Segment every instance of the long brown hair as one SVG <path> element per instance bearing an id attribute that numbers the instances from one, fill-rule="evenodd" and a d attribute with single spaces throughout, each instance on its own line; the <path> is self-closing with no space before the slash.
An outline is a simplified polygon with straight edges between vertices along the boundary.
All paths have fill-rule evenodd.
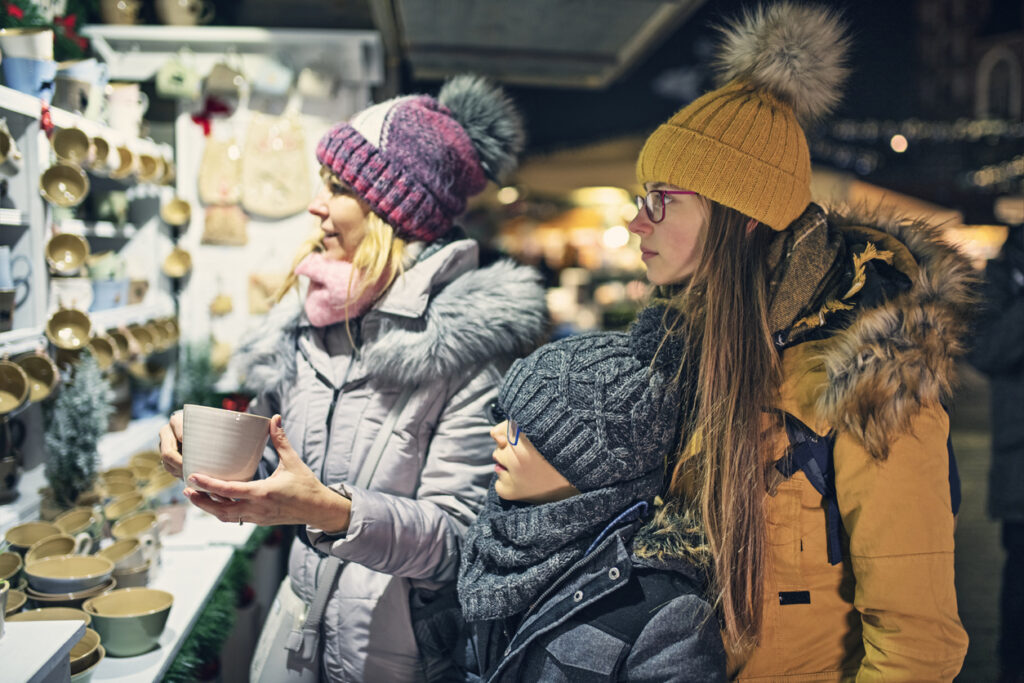
<path id="1" fill-rule="evenodd" d="M 669 495 L 697 497 L 714 563 L 714 587 L 724 621 L 726 639 L 733 648 L 745 649 L 756 645 L 760 631 L 767 546 L 764 504 L 770 441 L 765 439 L 766 409 L 773 406 L 781 379 L 780 365 L 768 325 L 769 287 L 766 253 L 772 231 L 737 211 L 706 200 L 709 210 L 702 254 L 693 276 L 670 300 L 670 309 L 679 312 L 674 325 L 685 335 L 688 349 L 681 375 L 688 378 L 695 400 L 692 410 L 684 411 L 682 447 L 670 481 Z"/>

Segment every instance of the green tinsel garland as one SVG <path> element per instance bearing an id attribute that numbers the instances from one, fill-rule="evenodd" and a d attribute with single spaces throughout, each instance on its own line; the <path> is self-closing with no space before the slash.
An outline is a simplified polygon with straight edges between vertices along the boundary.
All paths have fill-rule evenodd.
<path id="1" fill-rule="evenodd" d="M 274 527 L 258 527 L 244 546 L 235 551 L 222 578 L 168 671 L 163 678 L 164 683 L 183 683 L 196 680 L 199 667 L 219 654 L 234 625 L 239 592 L 251 579 L 253 557 L 273 531 Z"/>

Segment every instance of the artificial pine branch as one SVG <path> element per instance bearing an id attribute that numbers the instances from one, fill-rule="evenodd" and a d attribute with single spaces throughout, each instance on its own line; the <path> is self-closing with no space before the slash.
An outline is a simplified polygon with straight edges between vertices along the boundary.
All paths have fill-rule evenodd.
<path id="1" fill-rule="evenodd" d="M 175 405 L 193 404 L 220 408 L 221 404 L 218 393 L 213 388 L 221 373 L 214 369 L 212 362 L 212 343 L 207 341 L 182 344 L 180 349 L 177 380 L 175 384 Z"/>
<path id="2" fill-rule="evenodd" d="M 113 412 L 111 387 L 89 350 L 83 350 L 79 362 L 72 367 L 72 376 L 54 401 L 45 403 L 45 429 L 44 440 L 47 453 L 45 472 L 57 504 L 63 507 L 72 507 L 79 495 L 91 488 L 96 477 L 97 447 L 100 438 L 106 433 L 108 416 Z"/>

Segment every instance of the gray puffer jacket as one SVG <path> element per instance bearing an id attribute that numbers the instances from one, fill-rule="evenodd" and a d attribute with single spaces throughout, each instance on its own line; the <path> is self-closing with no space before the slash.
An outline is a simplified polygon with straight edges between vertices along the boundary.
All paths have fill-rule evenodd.
<path id="1" fill-rule="evenodd" d="M 493 469 L 488 410 L 508 363 L 532 349 L 547 325 L 543 293 L 537 273 L 506 260 L 478 269 L 478 246 L 471 240 L 458 240 L 439 249 L 411 267 L 361 319 L 350 324 L 354 349 L 344 331 L 312 328 L 295 296 L 274 307 L 263 328 L 236 356 L 249 387 L 260 391 L 253 411 L 266 415 L 280 412 L 288 440 L 322 481 L 351 497 L 352 509 L 348 534 L 334 539 L 307 528 L 312 547 L 297 540 L 290 553 L 289 573 L 295 593 L 308 604 L 313 599 L 327 553 L 345 561 L 324 613 L 320 640 L 324 669 L 333 681 L 409 681 L 422 679 L 421 667 L 408 608 L 412 588 L 435 589 L 456 579 L 462 536 L 482 506 Z M 393 427 L 372 481 L 366 490 L 351 486 L 391 408 L 407 386 L 416 387 Z M 329 354 L 324 338 L 330 338 L 334 354 Z"/>

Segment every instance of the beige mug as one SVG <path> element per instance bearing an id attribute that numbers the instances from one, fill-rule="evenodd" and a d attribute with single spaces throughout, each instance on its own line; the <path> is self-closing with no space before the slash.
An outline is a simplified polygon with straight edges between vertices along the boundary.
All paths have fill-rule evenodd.
<path id="1" fill-rule="evenodd" d="M 186 25 L 191 26 L 208 23 L 213 20 L 214 12 L 212 5 L 204 0 L 156 0 L 155 7 L 158 18 L 162 23 L 170 25 Z"/>
<path id="2" fill-rule="evenodd" d="M 141 0 L 101 0 L 100 5 L 100 13 L 103 23 L 124 25 L 138 23 L 138 15 L 142 5 Z"/>
<path id="3" fill-rule="evenodd" d="M 90 157 L 92 142 L 88 135 L 78 128 L 72 127 L 55 130 L 51 139 L 51 145 L 57 157 L 61 160 L 83 165 L 90 165 Z"/>

